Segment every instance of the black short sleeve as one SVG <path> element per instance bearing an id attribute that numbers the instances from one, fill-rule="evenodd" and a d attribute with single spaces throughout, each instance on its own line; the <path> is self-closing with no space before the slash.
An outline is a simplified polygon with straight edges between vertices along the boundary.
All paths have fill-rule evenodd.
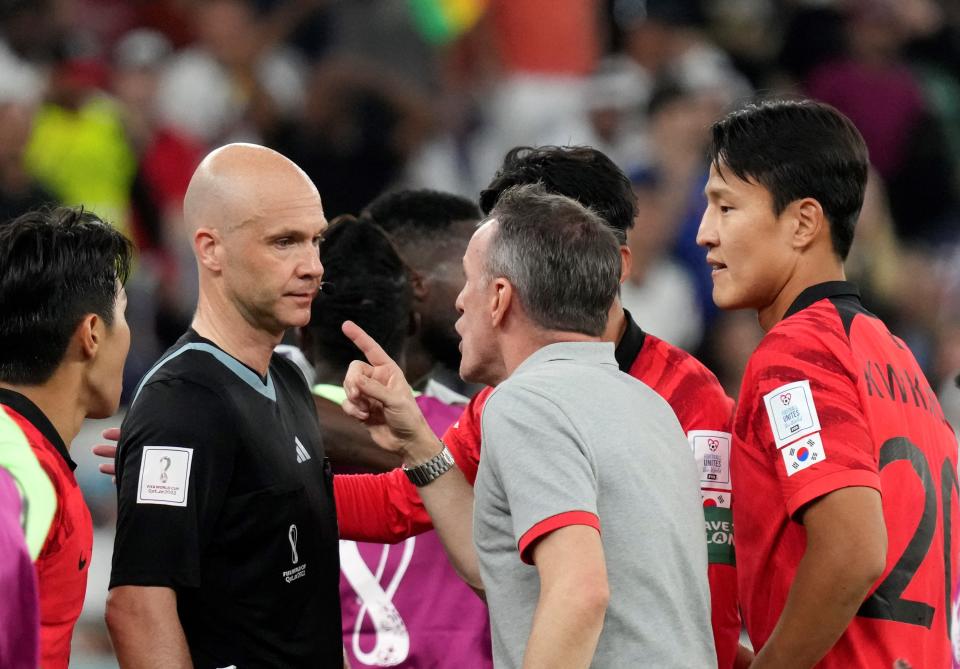
<path id="1" fill-rule="evenodd" d="M 117 461 L 118 517 L 110 585 L 167 586 L 175 589 L 200 586 L 201 560 L 206 541 L 212 536 L 232 478 L 237 437 L 231 427 L 236 421 L 227 402 L 210 389 L 188 381 L 174 379 L 154 382 L 145 386 L 136 400 L 136 411 L 132 411 L 122 425 Z"/>

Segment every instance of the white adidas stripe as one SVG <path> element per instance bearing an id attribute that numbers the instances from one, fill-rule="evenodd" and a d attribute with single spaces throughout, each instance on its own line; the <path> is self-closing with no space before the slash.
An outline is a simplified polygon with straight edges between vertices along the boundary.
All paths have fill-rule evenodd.
<path id="1" fill-rule="evenodd" d="M 295 446 L 297 454 L 297 462 L 302 463 L 312 458 L 300 441 L 299 438 L 295 438 Z"/>

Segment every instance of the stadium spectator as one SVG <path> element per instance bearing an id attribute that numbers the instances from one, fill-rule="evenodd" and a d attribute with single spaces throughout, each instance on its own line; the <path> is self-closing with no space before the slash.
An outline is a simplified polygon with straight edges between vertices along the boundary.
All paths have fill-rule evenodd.
<path id="1" fill-rule="evenodd" d="M 283 43 L 284 32 L 273 33 L 274 22 L 259 14 L 253 0 L 206 0 L 190 4 L 189 17 L 197 40 L 190 46 L 175 53 L 166 67 L 159 84 L 158 112 L 164 124 L 210 146 L 214 146 L 229 140 L 252 139 L 262 140 L 276 124 L 299 116 L 304 105 L 306 84 L 306 64 L 300 54 Z"/>
<path id="2" fill-rule="evenodd" d="M 902 58 L 902 47 L 909 35 L 901 10 L 894 3 L 854 0 L 845 4 L 843 53 L 811 70 L 801 83 L 806 95 L 833 105 L 853 121 L 869 147 L 870 161 L 885 181 L 898 235 L 902 240 L 915 244 L 933 245 L 957 239 L 957 185 L 954 161 L 950 155 L 949 137 L 932 103 L 938 95 L 925 93 L 918 75 Z"/>
<path id="3" fill-rule="evenodd" d="M 280 123 L 268 137 L 271 144 L 301 166 L 325 195 L 326 207 L 330 216 L 353 214 L 399 180 L 408 157 L 423 141 L 432 121 L 427 98 L 383 70 L 362 59 L 344 57 L 323 62 L 312 71 L 303 116 Z"/>
<path id="4" fill-rule="evenodd" d="M 55 198 L 24 170 L 23 156 L 31 131 L 33 108 L 31 104 L 12 100 L 0 102 L 0 226 L 29 211 L 57 203 Z"/>
<path id="5" fill-rule="evenodd" d="M 130 193 L 135 173 L 135 155 L 123 129 L 122 111 L 116 100 L 105 93 L 109 72 L 108 66 L 94 53 L 72 53 L 65 44 L 51 72 L 50 83 L 45 98 L 34 115 L 29 140 L 24 151 L 24 164 L 29 175 L 56 197 L 58 202 L 70 206 L 82 206 L 96 212 L 124 232 L 129 230 Z"/>

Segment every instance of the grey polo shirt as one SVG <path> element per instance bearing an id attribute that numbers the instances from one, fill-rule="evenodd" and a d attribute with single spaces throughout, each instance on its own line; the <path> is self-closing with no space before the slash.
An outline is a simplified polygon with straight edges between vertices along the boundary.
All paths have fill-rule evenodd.
<path id="1" fill-rule="evenodd" d="M 707 562 L 698 476 L 686 437 L 669 405 L 649 387 L 619 370 L 611 343 L 556 343 L 538 350 L 489 396 L 481 418 L 482 452 L 475 489 L 474 535 L 491 618 L 496 667 L 521 667 L 539 596 L 539 574 L 529 560 L 536 539 L 566 524 L 597 525 L 601 534 L 611 596 L 592 667 L 714 667 L 716 663 L 711 630 Z"/>

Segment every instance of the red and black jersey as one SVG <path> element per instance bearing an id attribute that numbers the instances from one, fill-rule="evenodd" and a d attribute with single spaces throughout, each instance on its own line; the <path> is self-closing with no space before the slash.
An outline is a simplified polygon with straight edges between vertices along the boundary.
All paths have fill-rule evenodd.
<path id="1" fill-rule="evenodd" d="M 62 439 L 49 420 L 35 404 L 21 394 L 0 388 L 0 404 L 25 434 L 36 457 L 52 482 L 56 494 L 57 506 L 47 537 L 35 564 L 38 580 L 40 604 L 40 666 L 46 669 L 66 669 L 69 663 L 72 634 L 83 605 L 93 541 L 92 519 L 73 472 L 76 468 Z"/>
<path id="2" fill-rule="evenodd" d="M 709 564 L 708 573 L 711 596 L 711 619 L 719 667 L 723 669 L 733 666 L 739 641 L 741 621 L 738 609 L 737 580 L 734 551 L 734 522 L 732 514 L 733 488 L 730 467 L 731 441 L 730 428 L 734 407 L 734 401 L 727 396 L 714 374 L 692 355 L 649 334 L 644 334 L 642 347 L 626 371 L 650 387 L 666 400 L 676 414 L 693 450 L 700 476 Z M 626 360 L 622 359 L 618 348 L 618 361 L 624 370 Z M 634 328 L 639 329 L 630 319 L 627 334 Z"/>
<path id="3" fill-rule="evenodd" d="M 757 649 L 764 645 L 779 619 L 807 541 L 801 517 L 806 504 L 843 487 L 864 486 L 881 491 L 888 539 L 887 567 L 847 629 L 819 667 L 890 667 L 899 658 L 916 667 L 950 667 L 950 601 L 957 575 L 957 441 L 928 382 L 907 346 L 862 306 L 856 288 L 845 282 L 829 282 L 806 289 L 765 337 L 747 364 L 734 425 L 733 476 L 737 482 L 738 502 L 733 511 L 737 531 L 739 586 L 742 610 L 750 637 Z"/>
<path id="4" fill-rule="evenodd" d="M 737 605 L 737 579 L 733 548 L 732 493 L 730 471 L 730 426 L 734 402 L 727 397 L 715 376 L 690 354 L 641 330 L 627 312 L 627 328 L 615 351 L 620 370 L 647 384 L 672 407 L 689 439 L 700 470 L 708 547 L 713 629 L 720 668 L 732 667 L 739 638 L 740 620 Z M 384 474 L 334 477 L 341 538 L 365 541 L 392 543 L 432 528 L 431 521 L 414 487 L 400 469 Z M 481 414 L 493 388 L 485 388 L 472 399 L 457 422 L 442 437 L 469 483 L 475 482 L 481 449 Z"/>

